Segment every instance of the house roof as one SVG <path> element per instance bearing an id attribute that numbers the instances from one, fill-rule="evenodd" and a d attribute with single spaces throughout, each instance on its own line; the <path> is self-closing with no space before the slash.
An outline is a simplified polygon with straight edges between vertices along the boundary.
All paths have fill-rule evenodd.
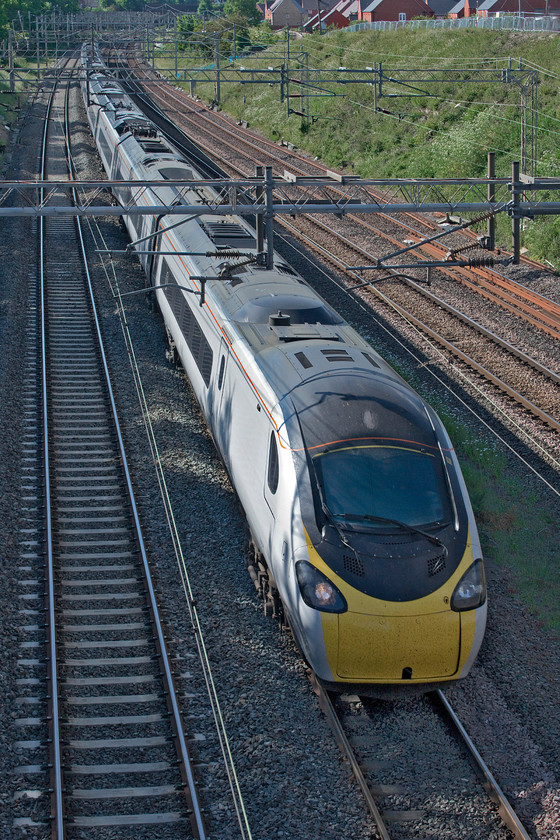
<path id="1" fill-rule="evenodd" d="M 374 10 L 384 1 L 382 0 L 371 0 L 371 2 L 364 7 L 362 7 L 362 13 L 375 11 Z"/>
<path id="2" fill-rule="evenodd" d="M 325 12 L 321 12 L 321 25 L 325 27 L 332 26 L 337 26 L 340 28 L 346 27 L 349 22 L 347 18 L 336 9 L 332 9 Z M 319 25 L 319 18 L 318 13 L 314 13 L 308 20 L 306 26 L 308 28 L 317 28 Z"/>
<path id="3" fill-rule="evenodd" d="M 458 0 L 426 0 L 429 7 L 437 16 L 444 16 L 448 14 L 456 4 Z"/>
<path id="4" fill-rule="evenodd" d="M 348 17 L 352 14 L 357 14 L 359 10 L 359 0 L 341 0 L 332 8 L 342 14 L 346 17 Z"/>
<path id="5" fill-rule="evenodd" d="M 290 3 L 295 6 L 300 13 L 303 14 L 303 8 L 301 4 L 295 0 L 275 0 L 269 8 L 270 12 L 272 13 L 276 11 L 285 3 Z"/>
<path id="6" fill-rule="evenodd" d="M 362 13 L 369 13 L 374 11 L 386 0 L 371 0 L 371 2 L 364 6 L 362 6 Z M 419 11 L 426 10 L 428 4 L 423 0 L 416 0 L 416 4 L 418 7 Z"/>

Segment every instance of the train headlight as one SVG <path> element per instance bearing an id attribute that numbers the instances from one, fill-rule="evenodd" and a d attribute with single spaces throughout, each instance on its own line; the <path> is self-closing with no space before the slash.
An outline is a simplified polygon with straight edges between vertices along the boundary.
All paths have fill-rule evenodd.
<path id="1" fill-rule="evenodd" d="M 482 605 L 486 598 L 486 586 L 484 568 L 482 560 L 478 558 L 469 568 L 463 576 L 454 591 L 451 601 L 451 609 L 458 611 L 473 609 Z"/>
<path id="2" fill-rule="evenodd" d="M 318 610 L 339 613 L 347 610 L 347 604 L 343 596 L 333 583 L 321 572 L 311 564 L 305 561 L 299 561 L 296 565 L 296 571 L 298 582 L 303 600 L 309 606 Z"/>

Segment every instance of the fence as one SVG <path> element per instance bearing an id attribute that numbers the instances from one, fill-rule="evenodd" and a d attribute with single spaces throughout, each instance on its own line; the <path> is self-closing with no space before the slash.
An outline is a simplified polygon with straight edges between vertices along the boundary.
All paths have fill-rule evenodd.
<path id="1" fill-rule="evenodd" d="M 560 31 L 560 17 L 528 17 L 521 15 L 501 15 L 493 17 L 483 17 L 475 16 L 457 19 L 420 19 L 404 21 L 396 21 L 360 22 L 351 25 L 343 30 L 352 32 L 368 30 L 387 31 L 401 29 L 450 29 L 473 28 L 499 30 L 509 30 L 535 32 Z"/>

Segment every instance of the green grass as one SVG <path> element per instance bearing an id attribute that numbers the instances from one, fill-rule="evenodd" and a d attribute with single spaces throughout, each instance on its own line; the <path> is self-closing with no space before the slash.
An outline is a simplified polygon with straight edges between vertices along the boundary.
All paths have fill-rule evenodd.
<path id="1" fill-rule="evenodd" d="M 559 553 L 557 534 L 557 512 L 552 509 L 542 486 L 542 492 L 537 488 L 528 490 L 517 470 L 512 470 L 507 458 L 494 446 L 467 428 L 461 418 L 455 418 L 443 407 L 439 412 L 451 436 L 459 458 L 475 515 L 486 560 L 507 570 L 510 577 L 510 591 L 516 594 L 549 630 L 560 636 L 560 608 L 558 593 L 560 588 Z"/>

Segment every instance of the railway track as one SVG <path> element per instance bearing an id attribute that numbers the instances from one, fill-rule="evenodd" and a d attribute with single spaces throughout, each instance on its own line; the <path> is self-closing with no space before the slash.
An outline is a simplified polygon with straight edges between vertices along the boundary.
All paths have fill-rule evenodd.
<path id="1" fill-rule="evenodd" d="M 512 837 L 516 840 L 531 840 L 529 835 L 443 693 L 438 690 L 415 701 L 415 715 L 421 714 L 425 727 L 419 731 L 410 729 L 410 716 L 405 704 L 381 703 L 357 696 L 337 695 L 328 692 L 313 675 L 309 674 L 312 686 L 342 752 L 349 764 L 382 840 L 413 836 L 448 836 L 451 830 L 456 836 L 487 837 L 491 829 L 493 837 Z M 493 805 L 494 818 L 487 817 L 478 824 L 465 822 L 466 801 L 480 798 L 482 788 Z M 415 765 L 422 761 L 423 771 L 417 775 L 423 780 L 419 787 L 415 781 Z M 425 767 L 430 766 L 432 783 L 427 785 Z"/>
<path id="2" fill-rule="evenodd" d="M 33 617 L 44 615 L 47 630 L 48 732 L 52 836 L 59 838 L 115 836 L 134 827 L 135 837 L 154 837 L 155 826 L 165 825 L 166 837 L 206 837 L 205 821 L 154 590 L 108 372 L 80 228 L 63 216 L 44 220 L 40 227 L 39 327 L 37 333 L 37 384 L 41 394 L 36 433 L 42 437 L 44 537 L 46 600 Z M 67 178 L 67 91 L 53 83 L 42 153 L 43 178 Z M 40 659 L 21 663 L 31 675 L 25 678 L 25 706 L 40 710 L 45 675 Z M 41 755 L 44 741 L 24 737 L 28 727 L 40 726 L 40 716 L 21 720 L 21 750 Z M 23 782 L 40 779 L 45 769 L 45 760 L 19 767 Z M 20 799 L 34 803 L 30 813 L 38 811 L 41 788 L 23 788 Z M 32 646 L 41 647 L 41 623 L 29 625 Z M 38 825 L 32 814 L 16 821 L 22 828 Z"/>
<path id="3" fill-rule="evenodd" d="M 26 450 L 29 459 L 27 491 L 35 501 L 41 494 L 40 487 L 37 491 L 37 474 L 41 471 L 36 468 L 36 453 L 35 439 L 36 435 L 34 421 L 30 419 L 27 435 L 28 441 Z M 26 632 L 31 640 L 37 638 L 42 634 L 41 626 L 43 611 L 41 607 L 35 610 L 30 610 L 29 620 L 33 622 L 28 625 Z M 30 372 L 30 383 L 25 384 L 29 394 L 30 416 L 33 412 L 36 373 L 36 363 L 30 358 L 29 366 Z M 39 788 L 22 790 L 23 798 L 29 803 L 28 808 L 31 814 L 36 813 L 36 804 L 41 801 Z M 38 680 L 33 687 L 30 682 L 25 686 L 25 691 L 29 690 L 28 699 L 34 701 L 43 702 L 43 698 L 39 696 L 40 682 L 42 685 L 42 678 L 27 677 L 31 680 Z M 30 735 L 28 745 L 22 749 L 40 752 L 44 747 L 44 742 L 38 745 L 38 739 L 33 739 Z M 34 779 L 45 772 L 44 765 L 36 764 L 34 770 L 25 776 L 26 780 Z M 41 670 L 45 666 L 38 661 L 34 665 L 28 664 L 22 665 L 26 674 L 31 673 L 30 668 L 34 668 L 34 673 L 41 674 Z M 33 533 L 28 533 L 28 554 L 35 554 L 35 541 Z M 28 731 L 27 726 L 31 728 L 33 724 L 20 721 L 22 730 Z M 36 598 L 32 595 L 29 600 L 22 603 L 29 605 L 35 602 Z M 41 646 L 42 642 L 28 641 L 29 646 Z M 21 823 L 23 826 L 32 824 L 32 821 L 23 819 Z M 62 719 L 62 726 L 67 725 L 63 714 Z M 136 833 L 137 829 L 134 825 L 130 828 Z M 76 637 L 77 642 L 82 637 Z M 22 694 L 24 689 L 22 680 Z M 30 648 L 26 647 L 28 654 Z M 32 708 L 38 703 L 33 703 Z M 28 502 L 27 498 L 24 503 Z"/>
<path id="4" fill-rule="evenodd" d="M 440 266 L 437 270 L 445 276 L 462 284 L 467 288 L 489 301 L 546 333 L 556 340 L 560 340 L 560 304 L 537 293 L 508 277 L 490 269 L 477 267 L 465 268 L 459 266 L 447 268 Z M 419 262 L 445 261 L 450 250 L 432 242 L 421 245 L 417 250 Z M 398 249 L 402 249 L 403 241 L 358 216 L 352 216 L 352 221 L 363 227 L 365 231 L 388 240 Z M 418 232 L 405 228 L 406 234 L 409 238 L 407 242 L 420 244 L 423 238 Z M 390 218 L 390 224 L 404 224 L 397 219 Z M 407 282 L 408 278 L 403 271 L 402 278 Z M 368 254 L 370 260 L 374 259 L 372 254 Z M 371 274 L 374 281 L 375 274 Z"/>
<path id="5" fill-rule="evenodd" d="M 432 340 L 495 386 L 515 402 L 556 431 L 560 430 L 560 378 L 557 373 L 450 305 L 442 298 L 409 279 L 405 284 L 392 281 L 391 289 L 386 282 L 379 288 L 372 283 L 370 294 L 375 294 L 390 307 Z M 339 269 L 345 269 L 349 260 L 355 258 L 359 247 L 353 240 L 338 240 L 333 248 L 332 228 L 318 219 L 309 218 L 294 227 L 294 234 L 305 238 L 308 246 Z M 354 277 L 354 286 L 362 290 L 366 285 L 357 272 Z"/>
<path id="6" fill-rule="evenodd" d="M 256 138 L 252 132 L 223 114 L 210 109 L 201 102 L 194 101 L 163 81 L 146 64 L 137 65 L 148 80 L 150 96 L 192 130 L 198 145 L 211 155 L 218 156 L 232 173 L 238 176 L 250 176 L 254 174 L 255 161 L 262 165 L 271 165 L 276 176 L 283 176 L 286 167 L 295 175 L 329 176 L 330 169 L 320 162 L 309 159 L 262 137 Z M 441 272 L 457 278 L 478 278 L 490 299 L 499 302 L 509 294 L 521 301 L 526 300 L 539 310 L 554 312 L 554 324 L 559 324 L 560 307 L 545 297 L 537 295 L 499 272 L 475 267 L 467 270 L 455 267 Z M 405 213 L 401 217 L 378 213 L 378 217 L 394 229 L 392 234 L 353 214 L 348 214 L 354 221 L 398 247 L 402 247 L 402 237 L 398 238 L 394 232 L 403 233 L 418 243 L 424 238 L 437 234 L 439 238 L 444 232 L 442 225 L 423 214 Z M 450 249 L 431 242 L 414 251 L 425 255 L 425 259 L 445 260 Z M 453 244 L 473 251 L 477 235 L 467 228 L 460 233 Z M 543 270 L 542 264 L 522 256 L 522 261 L 525 265 Z M 129 73 L 128 67 L 117 58 L 117 68 L 124 73 Z M 217 148 L 228 149 L 228 155 L 224 156 Z M 479 251 L 480 255 L 488 257 L 488 252 Z M 447 224 L 446 228 L 454 228 L 453 224 Z M 372 196 L 381 197 L 372 190 Z M 133 58 L 130 65 L 137 66 Z"/>
<path id="7" fill-rule="evenodd" d="M 323 258 L 347 274 L 349 287 L 363 285 L 356 293 L 366 301 L 377 295 L 391 309 L 486 381 L 529 414 L 556 432 L 560 430 L 560 393 L 555 344 L 560 337 L 560 305 L 506 276 L 487 269 L 432 269 L 432 277 L 443 276 L 445 281 L 426 286 L 421 271 L 354 271 L 351 266 L 374 265 L 388 243 L 396 250 L 403 247 L 403 239 L 396 236 L 395 225 L 406 232 L 406 242 L 419 241 L 422 237 L 404 221 L 382 216 L 375 223 L 348 213 L 342 220 L 309 216 L 292 220 L 282 219 L 282 225 Z M 171 109 L 176 123 L 191 130 L 207 155 L 216 155 L 217 145 L 228 150 L 226 168 L 234 174 L 249 175 L 256 161 L 271 165 L 280 174 L 287 167 L 296 174 L 324 174 L 325 168 L 315 162 L 299 158 L 267 141 L 257 143 L 253 135 L 230 120 L 179 94 L 156 78 L 151 78 L 150 93 L 163 108 Z M 504 337 L 494 326 L 497 310 L 508 312 L 523 327 L 516 331 L 515 322 L 508 322 L 508 332 Z M 435 243 L 424 246 L 423 259 L 445 259 L 448 250 Z M 477 295 L 475 304 L 471 294 L 469 301 L 470 314 L 464 311 L 465 298 L 458 295 L 458 284 Z M 396 282 L 382 284 L 382 292 L 373 287 L 380 278 L 393 274 Z M 547 351 L 538 334 L 546 334 L 551 342 Z M 380 223 L 392 225 L 392 232 L 380 227 Z"/>

